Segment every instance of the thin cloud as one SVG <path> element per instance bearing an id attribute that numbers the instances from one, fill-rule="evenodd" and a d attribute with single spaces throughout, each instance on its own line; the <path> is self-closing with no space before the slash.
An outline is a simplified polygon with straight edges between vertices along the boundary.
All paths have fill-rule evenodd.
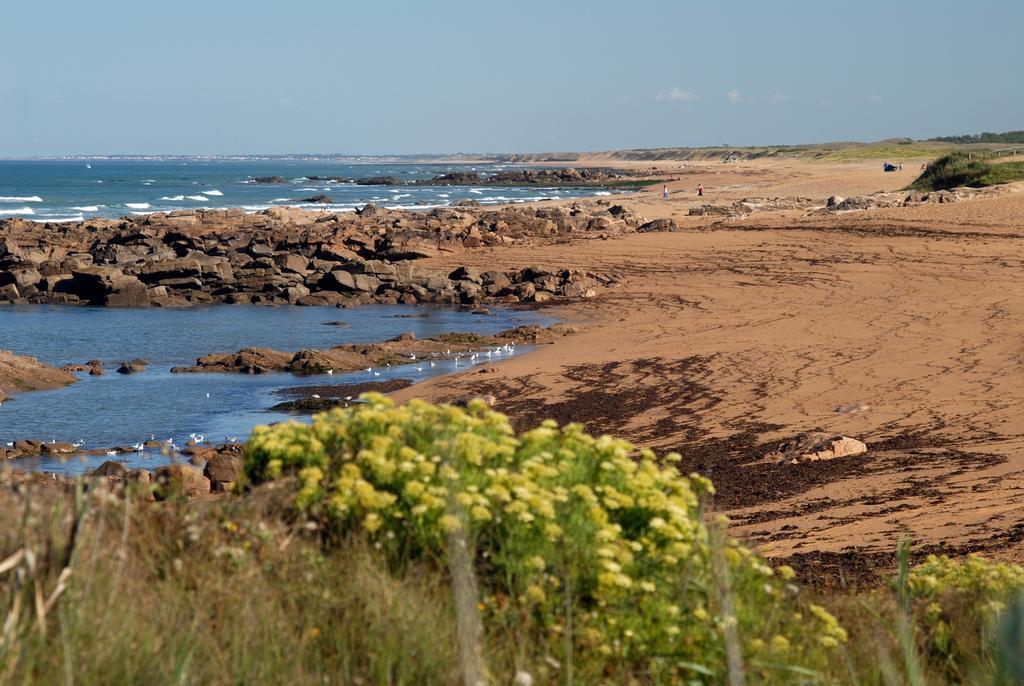
<path id="1" fill-rule="evenodd" d="M 734 89 L 727 92 L 725 96 L 729 103 L 734 104 L 738 104 L 744 101 L 742 97 L 739 90 Z"/>
<path id="2" fill-rule="evenodd" d="M 791 96 L 786 94 L 778 93 L 774 93 L 769 99 L 769 104 L 777 105 L 787 103 L 791 100 Z"/>
<path id="3" fill-rule="evenodd" d="M 690 91 L 683 90 L 677 87 L 674 87 L 669 90 L 663 89 L 658 92 L 656 96 L 657 100 L 680 101 L 688 102 L 698 100 L 700 96 Z"/>
<path id="4" fill-rule="evenodd" d="M 868 94 L 866 97 L 869 103 L 878 104 L 882 102 L 882 97 L 876 94 Z"/>

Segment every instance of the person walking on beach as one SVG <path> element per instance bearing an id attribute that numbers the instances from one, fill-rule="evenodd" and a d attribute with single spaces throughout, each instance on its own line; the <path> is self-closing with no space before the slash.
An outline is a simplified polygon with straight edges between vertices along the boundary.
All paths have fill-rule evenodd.
<path id="1" fill-rule="evenodd" d="M 704 193 L 704 189 L 702 184 L 699 184 L 697 189 L 699 197 L 703 197 Z"/>
<path id="2" fill-rule="evenodd" d="M 669 198 L 669 192 L 667 184 L 663 184 L 663 200 L 668 200 Z"/>

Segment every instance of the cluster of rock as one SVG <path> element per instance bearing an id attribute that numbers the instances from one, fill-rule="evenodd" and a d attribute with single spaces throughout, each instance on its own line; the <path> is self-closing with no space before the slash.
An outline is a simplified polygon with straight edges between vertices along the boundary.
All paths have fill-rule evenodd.
<path id="1" fill-rule="evenodd" d="M 516 327 L 491 336 L 485 336 L 472 333 L 449 333 L 426 339 L 417 339 L 413 333 L 405 333 L 387 342 L 367 344 L 346 344 L 327 349 L 304 349 L 293 353 L 264 348 L 247 347 L 233 353 L 217 353 L 198 358 L 195 366 L 171 368 L 172 373 L 226 372 L 256 374 L 277 371 L 285 371 L 304 375 L 351 371 L 388 365 L 423 365 L 425 359 L 449 358 L 473 351 L 480 351 L 488 357 L 496 355 L 494 350 L 484 350 L 508 345 L 545 343 L 575 333 L 576 327 L 557 324 L 546 328 L 534 325 Z"/>
<path id="2" fill-rule="evenodd" d="M 186 448 L 183 453 L 189 461 L 166 464 L 152 470 L 128 467 L 115 459 L 107 460 L 88 474 L 90 487 L 99 482 L 119 492 L 132 485 L 148 500 L 162 500 L 173 497 L 192 498 L 231 491 L 244 477 L 243 445 L 239 444 L 203 445 Z M 71 444 L 47 443 L 36 441 L 17 441 L 13 450 L 8 448 L 0 449 L 0 460 L 37 455 L 67 456 L 81 452 Z M 74 484 L 74 479 L 59 479 L 51 474 L 52 479 L 60 485 Z M 22 470 L 5 470 L 5 476 L 14 473 L 31 474 Z M 104 451 L 88 451 L 93 454 Z"/>
<path id="3" fill-rule="evenodd" d="M 860 455 L 868 451 L 867 445 L 858 439 L 840 435 L 829 434 L 821 432 L 810 432 L 784 442 L 775 449 L 764 456 L 767 461 L 783 464 L 797 464 Z"/>
<path id="4" fill-rule="evenodd" d="M 152 471 L 143 469 L 129 469 L 123 463 L 109 459 L 90 473 L 89 477 L 106 479 L 111 485 L 139 484 L 150 498 L 161 500 L 177 496 L 192 498 L 215 493 L 230 492 L 242 478 L 244 470 L 243 466 L 242 447 L 237 444 L 226 444 L 219 446 L 204 446 L 186 449 L 185 453 L 190 455 L 188 463 L 176 462 L 159 467 Z"/>
<path id="5" fill-rule="evenodd" d="M 440 175 L 430 179 L 415 181 L 415 185 L 439 186 L 444 185 L 475 186 L 479 185 L 506 186 L 538 185 L 545 186 L 574 186 L 605 185 L 633 179 L 644 174 L 636 171 L 595 168 L 565 168 L 561 169 L 550 169 L 505 171 L 492 174 L 481 174 L 473 172 L 453 172 Z"/>
<path id="6" fill-rule="evenodd" d="M 572 235 L 604 237 L 651 228 L 652 223 L 618 205 L 609 207 L 576 205 L 550 208 L 436 209 L 426 212 L 388 211 L 369 205 L 356 213 L 319 213 L 279 207 L 250 215 L 241 210 L 187 210 L 114 220 L 93 219 L 83 223 L 41 224 L 16 219 L 0 221 L 0 302 L 78 304 L 117 306 L 181 306 L 213 302 L 269 304 L 334 305 L 367 303 L 421 303 L 538 302 L 555 297 L 578 297 L 610 283 L 611 277 L 573 271 L 520 270 L 516 272 L 441 272 L 415 265 L 417 259 L 461 253 L 475 248 Z"/>
<path id="7" fill-rule="evenodd" d="M 847 198 L 832 196 L 828 198 L 822 211 L 828 213 L 898 207 L 907 207 L 926 204 L 951 203 L 996 196 L 1012 192 L 1020 192 L 1022 187 L 1014 185 L 999 185 L 980 188 L 960 187 L 952 189 L 926 192 L 918 191 L 906 191 L 880 192 L 865 196 L 855 196 Z"/>
<path id="8" fill-rule="evenodd" d="M 689 216 L 741 219 L 754 213 L 793 210 L 803 210 L 810 214 L 829 214 L 850 211 L 912 206 L 934 203 L 949 203 L 995 196 L 1010 192 L 1019 192 L 1023 187 L 1010 184 L 983 188 L 971 188 L 965 187 L 932 192 L 908 191 L 879 192 L 870 195 L 848 197 L 832 196 L 823 202 L 803 197 L 779 197 L 775 198 L 753 197 L 726 204 L 702 204 L 688 209 Z"/>
<path id="9" fill-rule="evenodd" d="M 640 171 L 599 168 L 564 168 L 552 169 L 503 171 L 491 174 L 482 174 L 474 172 L 452 172 L 439 175 L 429 179 L 421 179 L 404 182 L 407 185 L 432 186 L 512 186 L 517 185 L 570 186 L 588 186 L 614 183 L 644 175 Z M 398 185 L 404 183 L 394 176 L 380 176 L 360 178 L 309 175 L 301 178 L 306 181 L 336 183 L 350 183 L 367 186 L 376 185 Z M 289 184 L 289 179 L 279 176 L 254 177 L 251 182 L 259 184 Z"/>
<path id="10" fill-rule="evenodd" d="M 789 210 L 806 210 L 822 206 L 810 198 L 796 197 L 780 197 L 774 198 L 758 197 L 745 198 L 730 204 L 703 204 L 692 208 L 688 211 L 689 216 L 734 218 L 741 218 L 756 212 L 765 212 Z"/>

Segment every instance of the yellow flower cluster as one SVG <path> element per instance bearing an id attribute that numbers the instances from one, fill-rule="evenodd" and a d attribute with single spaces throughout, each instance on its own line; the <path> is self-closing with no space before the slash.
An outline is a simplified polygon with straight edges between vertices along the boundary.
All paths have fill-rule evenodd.
<path id="1" fill-rule="evenodd" d="M 445 560 L 451 535 L 459 533 L 475 553 L 481 589 L 481 607 L 490 621 L 521 623 L 528 616 L 545 636 L 557 637 L 566 627 L 566 593 L 571 593 L 574 635 L 580 644 L 617 659 L 660 654 L 708 656 L 708 645 L 721 647 L 723 618 L 712 616 L 716 585 L 701 501 L 714 490 L 706 478 L 679 475 L 675 453 L 660 461 L 653 453 L 609 436 L 591 437 L 577 423 L 561 427 L 549 421 L 517 437 L 506 417 L 475 401 L 465 409 L 416 401 L 398 407 L 381 395 L 367 394 L 365 403 L 315 416 L 311 425 L 293 423 L 255 429 L 246 448 L 246 472 L 256 483 L 289 474 L 297 477 L 296 506 L 308 516 L 331 522 L 330 531 L 362 531 L 390 555 Z M 745 627 L 785 613 L 764 613 L 758 605 L 789 602 L 786 589 L 793 570 L 775 571 L 753 552 L 731 540 L 724 551 L 736 587 L 746 593 L 727 620 Z M 845 640 L 845 633 L 825 609 L 811 605 L 810 612 L 822 645 L 833 646 Z M 787 640 L 785 623 L 763 634 L 776 648 Z"/>
<path id="2" fill-rule="evenodd" d="M 952 654 L 956 652 L 954 644 L 957 633 L 950 624 L 965 614 L 972 616 L 972 623 L 993 626 L 1005 607 L 1005 602 L 1024 591 L 1024 567 L 1014 564 L 993 562 L 973 553 L 965 559 L 952 559 L 945 556 L 929 556 L 925 562 L 910 570 L 907 581 L 910 592 L 922 607 L 921 613 L 927 632 L 927 638 L 937 653 Z"/>

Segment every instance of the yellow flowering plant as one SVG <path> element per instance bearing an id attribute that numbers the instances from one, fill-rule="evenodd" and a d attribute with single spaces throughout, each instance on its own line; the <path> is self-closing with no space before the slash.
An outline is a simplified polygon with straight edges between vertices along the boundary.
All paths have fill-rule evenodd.
<path id="1" fill-rule="evenodd" d="M 976 554 L 971 554 L 962 559 L 931 555 L 921 564 L 909 570 L 906 584 L 925 633 L 924 638 L 931 652 L 944 656 L 952 669 L 961 661 L 965 647 L 960 645 L 966 637 L 980 636 L 982 645 L 988 644 L 1007 603 L 1024 591 L 1024 567 L 1016 564 L 995 562 Z"/>
<path id="2" fill-rule="evenodd" d="M 610 436 L 592 437 L 578 423 L 559 427 L 549 420 L 517 437 L 507 418 L 475 400 L 465 408 L 414 401 L 399 407 L 383 396 L 368 393 L 357 406 L 316 415 L 310 425 L 292 423 L 254 429 L 244 458 L 248 479 L 257 484 L 286 474 L 297 478 L 296 509 L 343 535 L 366 535 L 397 564 L 409 559 L 445 561 L 452 534 L 460 536 L 472 547 L 484 625 L 529 638 L 544 656 L 565 656 L 567 647 L 603 656 L 610 674 L 617 665 L 642 665 L 653 674 L 716 681 L 725 667 L 724 626 L 736 625 L 751 663 L 799 665 L 805 669 L 821 668 L 829 651 L 846 640 L 845 632 L 825 609 L 798 601 L 788 568 L 773 570 L 762 558 L 732 539 L 721 544 L 727 572 L 711 564 L 713 539 L 704 520 L 702 500 L 714 487 L 700 475 L 680 476 L 672 453 L 663 459 Z M 720 574 L 728 573 L 732 615 L 723 617 Z M 799 611 L 806 611 L 802 623 L 790 620 Z"/>

